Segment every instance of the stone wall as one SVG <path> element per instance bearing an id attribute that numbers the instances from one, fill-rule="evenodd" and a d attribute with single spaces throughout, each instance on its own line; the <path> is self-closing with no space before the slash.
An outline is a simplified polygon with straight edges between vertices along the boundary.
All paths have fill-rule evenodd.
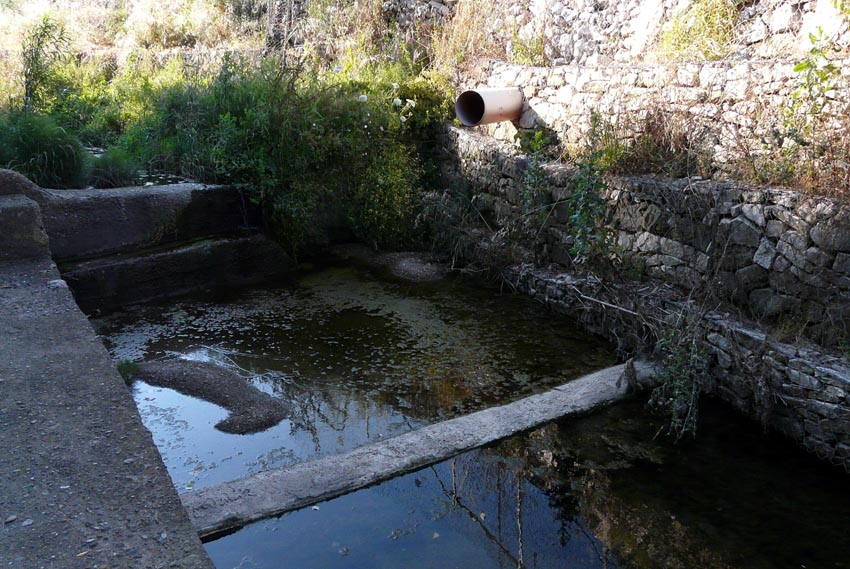
<path id="1" fill-rule="evenodd" d="M 711 356 L 712 390 L 731 405 L 781 431 L 823 457 L 850 466 L 850 362 L 828 348 L 788 344 L 779 334 L 805 334 L 827 345 L 846 341 L 850 316 L 850 206 L 833 200 L 808 196 L 785 190 L 754 190 L 726 183 L 665 179 L 656 177 L 610 178 L 604 196 L 608 207 L 607 224 L 616 237 L 627 264 L 620 274 L 631 273 L 635 281 L 570 275 L 573 238 L 567 224 L 570 185 L 575 172 L 568 167 L 556 164 L 544 166 L 554 206 L 544 225 L 526 234 L 534 237 L 524 243 L 535 263 L 516 266 L 504 273 L 517 289 L 582 321 L 587 328 L 616 342 L 626 354 L 650 349 L 659 330 L 689 328 L 688 333 L 699 339 Z M 476 208 L 493 233 L 516 225 L 522 213 L 522 177 L 529 161 L 509 144 L 466 130 L 446 128 L 443 143 L 447 151 L 444 164 L 448 176 L 463 181 Z M 519 231 L 495 246 L 514 247 Z M 730 312 L 722 298 L 737 304 L 738 313 Z M 472 258 L 485 248 L 470 248 Z M 748 319 L 756 316 L 763 324 Z"/>
<path id="2" fill-rule="evenodd" d="M 756 190 L 729 183 L 643 176 L 610 178 L 603 196 L 608 204 L 607 225 L 615 232 L 624 256 L 647 275 L 689 289 L 710 289 L 717 295 L 740 306 L 750 316 L 784 325 L 831 346 L 850 337 L 850 205 L 836 200 L 777 189 Z M 528 158 L 517 154 L 512 146 L 462 129 L 448 128 L 443 139 L 451 160 L 469 183 L 474 203 L 495 228 L 504 227 L 517 219 L 522 210 L 522 177 Z M 538 234 L 537 255 L 544 262 L 557 262 L 569 267 L 573 241 L 567 224 L 569 212 L 564 200 L 568 198 L 572 172 L 568 165 L 554 164 L 546 166 L 552 202 L 556 204 L 544 228 Z"/>
<path id="3" fill-rule="evenodd" d="M 520 129 L 545 127 L 552 130 L 566 147 L 583 148 L 587 144 L 595 117 L 617 128 L 619 138 L 641 133 L 643 119 L 651 112 L 661 112 L 672 127 L 688 131 L 694 154 L 700 154 L 716 165 L 747 163 L 770 151 L 775 151 L 783 145 L 782 135 L 790 128 L 786 121 L 786 112 L 794 103 L 794 93 L 804 84 L 801 74 L 794 72 L 794 62 L 756 61 L 725 61 L 719 62 L 643 65 L 614 65 L 601 67 L 569 66 L 546 68 L 525 67 L 501 62 L 491 62 L 482 83 L 487 86 L 516 86 L 523 89 L 526 99 L 521 118 L 517 123 L 504 122 L 479 128 L 495 138 L 512 142 Z M 850 87 L 850 66 L 848 61 L 837 61 L 841 75 L 835 79 L 835 87 L 816 114 L 820 117 L 845 116 L 847 101 L 837 95 Z M 842 121 L 822 120 L 819 137 L 826 138 L 830 132 L 843 132 Z M 805 119 L 806 109 L 801 109 L 794 114 Z"/>
<path id="4" fill-rule="evenodd" d="M 638 283 L 614 284 L 590 277 L 578 277 L 558 271 L 525 265 L 511 268 L 503 274 L 519 290 L 555 310 L 577 318 L 589 329 L 621 344 L 650 320 L 675 330 L 688 321 L 689 332 L 709 354 L 710 391 L 743 413 L 784 434 L 818 456 L 850 469 L 850 363 L 844 358 L 781 342 L 754 325 L 743 323 L 732 315 L 719 311 L 705 311 L 682 294 Z"/>
<path id="5" fill-rule="evenodd" d="M 501 40 L 509 57 L 513 50 L 512 42 L 532 43 L 541 41 L 548 60 L 555 65 L 573 64 L 601 66 L 617 63 L 636 63 L 656 62 L 664 58 L 658 52 L 659 38 L 677 17 L 685 15 L 695 0 L 493 0 L 491 14 L 486 23 L 490 35 Z M 850 44 L 847 22 L 836 9 L 831 0 L 762 0 L 746 3 L 740 11 L 730 42 L 730 58 L 735 60 L 788 58 L 798 57 L 811 49 L 809 34 L 822 29 L 825 36 L 831 37 L 839 48 L 847 49 Z M 691 59 L 693 54 L 683 53 L 677 59 Z"/>

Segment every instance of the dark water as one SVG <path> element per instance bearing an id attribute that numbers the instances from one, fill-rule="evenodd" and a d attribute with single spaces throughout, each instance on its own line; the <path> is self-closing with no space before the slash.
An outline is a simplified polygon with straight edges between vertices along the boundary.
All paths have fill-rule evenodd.
<path id="1" fill-rule="evenodd" d="M 842 471 L 826 466 L 711 401 L 702 408 L 698 440 L 674 446 L 658 435 L 661 425 L 636 401 L 588 416 L 560 422 L 362 491 L 251 526 L 206 545 L 218 568 L 567 568 L 850 568 L 850 478 Z M 136 381 L 132 389 L 146 425 L 151 430 L 179 492 L 228 480 L 253 472 L 336 453 L 441 419 L 520 397 L 615 362 L 609 347 L 525 299 L 465 287 L 451 280 L 423 286 L 384 280 L 357 268 L 330 268 L 307 273 L 290 286 L 242 291 L 224 296 L 202 296 L 133 308 L 95 321 L 116 359 L 144 360 L 178 357 L 215 362 L 240 372 L 261 390 L 296 403 L 294 416 L 268 431 L 248 436 L 222 434 L 211 426 L 227 415 L 223 408 Z"/>
<path id="2" fill-rule="evenodd" d="M 585 418 L 563 421 L 443 463 L 319 505 L 256 524 L 205 546 L 218 568 L 511 568 L 748 568 L 850 568 L 850 480 L 844 472 L 815 461 L 782 440 L 764 436 L 757 427 L 711 401 L 704 405 L 698 440 L 678 447 L 663 438 L 652 439 L 660 426 L 639 401 L 620 405 Z"/>
<path id="3" fill-rule="evenodd" d="M 94 321 L 115 359 L 138 361 L 175 357 L 215 362 L 236 370 L 261 389 L 295 404 L 291 418 L 262 433 L 246 436 L 223 434 L 212 427 L 227 414 L 223 409 L 173 391 L 136 382 L 132 388 L 145 424 L 152 433 L 179 492 L 241 477 L 249 473 L 348 450 L 369 441 L 389 437 L 431 422 L 525 396 L 614 363 L 614 354 L 607 344 L 578 330 L 570 321 L 558 319 L 528 299 L 465 286 L 452 279 L 425 285 L 378 279 L 368 271 L 355 268 L 328 268 L 305 274 L 290 286 L 242 291 L 226 296 L 192 298 L 141 306 Z"/>

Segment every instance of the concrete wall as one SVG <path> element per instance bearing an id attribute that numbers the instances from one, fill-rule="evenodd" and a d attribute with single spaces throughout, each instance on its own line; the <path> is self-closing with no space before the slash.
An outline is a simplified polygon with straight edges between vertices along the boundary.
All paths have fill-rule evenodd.
<path id="1" fill-rule="evenodd" d="M 259 208 L 238 190 L 229 187 L 190 183 L 154 187 L 75 190 L 42 190 L 39 199 L 47 231 L 51 238 L 51 248 L 54 259 L 61 261 L 85 259 L 222 235 L 236 235 L 261 224 Z"/>

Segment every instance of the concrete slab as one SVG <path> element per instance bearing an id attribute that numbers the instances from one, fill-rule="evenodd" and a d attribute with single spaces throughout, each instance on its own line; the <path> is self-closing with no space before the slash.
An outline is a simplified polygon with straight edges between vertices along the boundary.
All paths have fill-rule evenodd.
<path id="1" fill-rule="evenodd" d="M 62 265 L 63 278 L 68 282 L 81 308 L 87 311 L 96 309 L 107 310 L 127 303 L 177 295 L 204 288 L 240 286 L 269 281 L 288 275 L 296 266 L 277 244 L 260 234 L 241 238 L 210 239 L 189 244 Z"/>
<path id="2" fill-rule="evenodd" d="M 366 445 L 350 452 L 288 467 L 261 472 L 235 481 L 180 495 L 195 528 L 202 538 L 212 538 L 252 522 L 314 504 L 444 460 L 468 450 L 488 444 L 570 414 L 582 413 L 625 397 L 633 386 L 644 384 L 655 372 L 650 363 L 630 362 L 582 377 L 545 393 L 529 397 L 519 401 L 425 427 L 381 442 Z"/>
<path id="3" fill-rule="evenodd" d="M 180 568 L 208 568 L 212 566 L 183 509 L 149 433 L 144 428 L 130 394 L 50 259 L 0 263 L 0 558 L 4 567 L 72 569 L 97 567 Z"/>
<path id="4" fill-rule="evenodd" d="M 202 238 L 236 234 L 248 226 L 257 227 L 260 223 L 260 210 L 234 188 L 193 183 L 185 183 L 154 187 L 76 190 L 42 190 L 44 198 L 40 200 L 46 229 L 50 236 L 53 258 L 58 261 L 92 258 Z"/>
<path id="5" fill-rule="evenodd" d="M 0 262 L 16 259 L 23 259 L 49 256 L 48 239 L 44 229 L 38 204 L 32 200 L 22 195 L 0 195 Z"/>

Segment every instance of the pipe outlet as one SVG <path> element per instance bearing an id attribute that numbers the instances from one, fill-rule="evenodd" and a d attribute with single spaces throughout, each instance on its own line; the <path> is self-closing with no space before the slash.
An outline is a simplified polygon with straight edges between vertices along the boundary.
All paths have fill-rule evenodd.
<path id="1" fill-rule="evenodd" d="M 521 89 L 517 87 L 509 88 L 481 88 L 464 91 L 457 99 L 455 105 L 456 116 L 464 126 L 468 127 L 509 120 L 516 120 L 520 118 L 524 96 Z"/>

